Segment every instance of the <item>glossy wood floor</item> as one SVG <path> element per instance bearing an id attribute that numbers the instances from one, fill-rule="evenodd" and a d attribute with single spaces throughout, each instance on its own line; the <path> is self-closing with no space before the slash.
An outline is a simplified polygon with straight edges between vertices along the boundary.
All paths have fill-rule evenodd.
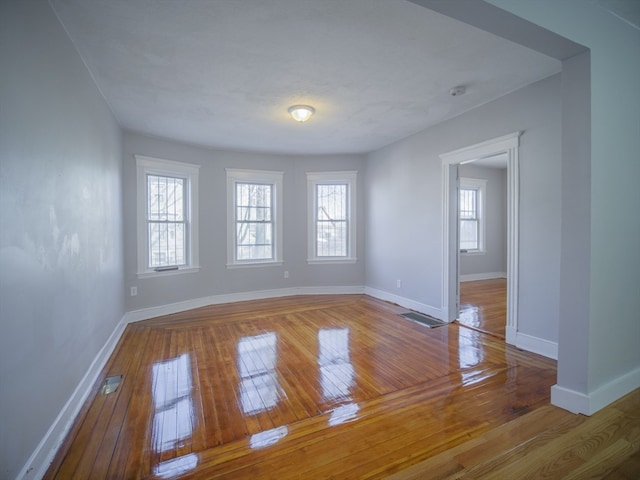
<path id="1" fill-rule="evenodd" d="M 459 323 L 474 329 L 505 339 L 506 323 L 507 279 L 492 279 L 460 283 L 460 308 Z"/>
<path id="2" fill-rule="evenodd" d="M 450 450 L 442 453 L 391 476 L 388 480 L 449 479 L 522 479 L 527 478 L 574 479 L 638 480 L 640 476 L 640 388 L 590 417 L 575 415 L 550 405 L 537 410 Z"/>
<path id="3" fill-rule="evenodd" d="M 407 310 L 362 295 L 293 297 L 213 306 L 129 325 L 69 435 L 47 473 L 46 478 L 70 479 L 199 478 L 261 479 L 266 478 L 381 478 L 459 446 L 548 403 L 550 388 L 556 377 L 555 361 L 514 349 L 495 337 L 456 324 L 430 329 L 397 316 Z M 99 396 L 98 391 L 106 376 L 123 375 L 121 386 L 113 393 Z"/>

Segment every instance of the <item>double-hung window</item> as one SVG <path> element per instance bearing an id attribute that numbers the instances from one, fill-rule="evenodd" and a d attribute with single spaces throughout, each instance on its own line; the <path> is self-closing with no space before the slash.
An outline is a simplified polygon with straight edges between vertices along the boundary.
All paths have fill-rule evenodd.
<path id="1" fill-rule="evenodd" d="M 346 172 L 331 172 L 307 173 L 309 218 L 308 227 L 308 263 L 352 263 L 356 261 L 356 245 L 355 241 L 356 223 L 355 213 L 356 185 L 357 172 L 353 171 Z"/>
<path id="2" fill-rule="evenodd" d="M 264 264 L 270 265 L 282 263 L 282 186 L 283 172 L 274 172 L 232 169 L 227 168 L 228 221 L 228 267 Z"/>
<path id="3" fill-rule="evenodd" d="M 136 155 L 137 173 L 138 258 L 138 273 L 140 277 L 197 270 L 198 266 L 198 254 L 197 203 L 199 166 Z"/>
<path id="4" fill-rule="evenodd" d="M 465 253 L 480 253 L 484 251 L 484 201 L 486 186 L 486 180 L 469 178 L 460 178 L 459 199 L 459 230 L 460 250 Z"/>

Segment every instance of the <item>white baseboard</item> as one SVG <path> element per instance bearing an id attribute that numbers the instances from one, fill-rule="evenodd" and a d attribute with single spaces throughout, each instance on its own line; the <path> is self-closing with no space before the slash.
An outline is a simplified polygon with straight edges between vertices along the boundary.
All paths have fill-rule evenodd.
<path id="1" fill-rule="evenodd" d="M 89 367 L 85 374 L 43 438 L 19 473 L 16 479 L 38 479 L 42 478 L 77 417 L 92 388 L 114 350 L 124 331 L 127 323 L 125 315 L 119 322 L 110 336 Z"/>
<path id="2" fill-rule="evenodd" d="M 345 294 L 365 294 L 365 287 L 361 286 L 335 286 L 333 287 L 297 287 L 218 295 L 211 296 L 154 307 L 147 308 L 136 310 L 129 312 L 125 315 L 127 323 L 130 323 L 176 313 L 212 305 L 252 300 L 257 300 L 287 296 L 304 295 Z"/>
<path id="3" fill-rule="evenodd" d="M 384 291 L 365 286 L 364 293 L 366 294 L 379 299 L 397 304 L 401 306 L 433 317 L 441 320 L 447 322 L 446 317 L 441 309 L 403 297 Z"/>
<path id="4" fill-rule="evenodd" d="M 559 407 L 574 413 L 580 413 L 586 415 L 592 415 L 616 400 L 636 389 L 640 387 L 640 367 L 601 386 L 588 394 L 581 393 L 570 389 L 565 388 L 557 384 L 551 387 L 551 403 Z"/>
<path id="5" fill-rule="evenodd" d="M 489 273 L 467 274 L 461 274 L 459 278 L 460 282 L 476 281 L 481 280 L 497 279 L 502 278 L 507 278 L 507 272 L 487 272 Z"/>
<path id="6" fill-rule="evenodd" d="M 518 332 L 515 333 L 515 347 L 534 353 L 539 354 L 552 359 L 557 360 L 558 356 L 558 343 Z"/>

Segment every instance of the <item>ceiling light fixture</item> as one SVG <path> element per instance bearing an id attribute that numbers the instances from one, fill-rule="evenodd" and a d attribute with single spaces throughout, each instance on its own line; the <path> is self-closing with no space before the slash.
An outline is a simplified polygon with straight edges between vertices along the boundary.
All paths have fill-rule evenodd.
<path id="1" fill-rule="evenodd" d="M 314 114 L 315 110 L 313 107 L 306 105 L 296 105 L 289 107 L 288 112 L 292 115 L 293 119 L 299 122 L 305 122 Z"/>

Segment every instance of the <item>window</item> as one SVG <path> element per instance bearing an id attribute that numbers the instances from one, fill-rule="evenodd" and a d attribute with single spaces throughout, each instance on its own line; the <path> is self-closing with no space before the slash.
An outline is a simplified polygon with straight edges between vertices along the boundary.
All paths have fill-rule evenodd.
<path id="1" fill-rule="evenodd" d="M 356 261 L 355 234 L 356 224 L 355 213 L 356 181 L 357 171 L 346 172 L 307 173 L 309 218 L 308 233 L 308 263 L 351 263 Z"/>
<path id="2" fill-rule="evenodd" d="M 265 264 L 270 265 L 282 263 L 282 203 L 281 199 L 283 172 L 274 172 L 227 169 L 228 211 L 228 267 Z"/>
<path id="3" fill-rule="evenodd" d="M 486 180 L 469 178 L 460 178 L 459 199 L 459 230 L 460 250 L 465 253 L 479 253 L 484 251 L 484 215 L 483 208 L 486 185 Z"/>
<path id="4" fill-rule="evenodd" d="M 138 247 L 138 277 L 172 273 L 181 273 L 198 269 L 197 220 L 197 199 L 199 166 L 136 155 L 137 171 Z"/>

